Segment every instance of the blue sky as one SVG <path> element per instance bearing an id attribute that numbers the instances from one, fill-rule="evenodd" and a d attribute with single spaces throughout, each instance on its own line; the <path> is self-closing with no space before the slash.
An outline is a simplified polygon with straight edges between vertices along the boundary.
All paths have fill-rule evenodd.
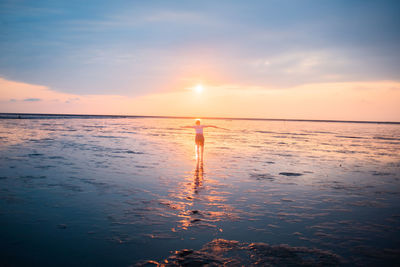
<path id="1" fill-rule="evenodd" d="M 400 81 L 400 1 L 309 1 L 88 1 L 0 1 L 0 78 L 45 86 L 57 91 L 81 95 L 90 94 L 114 94 L 134 96 L 163 91 L 179 90 L 176 79 L 210 79 L 219 83 L 282 89 L 309 83 L 389 80 Z"/>

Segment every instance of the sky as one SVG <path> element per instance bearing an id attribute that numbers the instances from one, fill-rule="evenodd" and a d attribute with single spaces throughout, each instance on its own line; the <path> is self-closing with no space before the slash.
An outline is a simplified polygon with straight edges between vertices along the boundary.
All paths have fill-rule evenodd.
<path id="1" fill-rule="evenodd" d="M 178 1 L 169 0 L 157 1 L 82 1 L 42 1 L 0 0 L 0 112 L 143 115 L 244 117 L 267 118 L 400 121 L 400 1 L 339 0 L 331 1 L 326 0 Z"/>

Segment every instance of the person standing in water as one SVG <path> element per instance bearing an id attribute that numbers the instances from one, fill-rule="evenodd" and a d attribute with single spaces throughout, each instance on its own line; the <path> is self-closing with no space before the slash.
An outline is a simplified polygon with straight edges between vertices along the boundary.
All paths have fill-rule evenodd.
<path id="1" fill-rule="evenodd" d="M 195 135 L 196 153 L 198 161 L 200 158 L 202 163 L 203 160 L 204 145 L 205 137 L 204 139 L 203 129 L 208 127 L 217 128 L 221 128 L 216 126 L 210 125 L 201 125 L 200 121 L 201 120 L 197 119 L 194 126 L 184 126 L 184 128 L 193 128 L 195 129 L 196 137 Z M 199 153 L 199 152 L 201 152 L 201 158 Z"/>

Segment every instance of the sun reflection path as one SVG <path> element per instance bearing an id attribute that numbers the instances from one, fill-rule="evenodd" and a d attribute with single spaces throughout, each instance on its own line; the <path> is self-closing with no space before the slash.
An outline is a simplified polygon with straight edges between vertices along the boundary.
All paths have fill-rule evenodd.
<path id="1" fill-rule="evenodd" d="M 217 223 L 225 219 L 231 219 L 238 216 L 237 211 L 227 203 L 227 193 L 216 190 L 213 190 L 220 186 L 219 182 L 208 177 L 206 186 L 205 181 L 204 163 L 200 160 L 196 160 L 195 170 L 184 180 L 175 187 L 174 188 L 169 195 L 169 200 L 171 203 L 179 203 L 177 211 L 177 225 L 173 229 L 174 232 L 180 230 L 189 230 L 189 228 L 204 229 L 209 229 L 213 231 L 222 232 Z"/>
<path id="2" fill-rule="evenodd" d="M 202 187 L 204 178 L 204 171 L 203 162 L 200 161 L 197 156 L 197 159 L 196 168 L 194 174 L 193 192 L 196 194 L 198 194 L 199 190 Z"/>
<path id="3" fill-rule="evenodd" d="M 193 182 L 189 183 L 189 187 L 186 188 L 183 193 L 186 195 L 186 199 L 190 201 L 187 206 L 183 210 L 179 216 L 182 219 L 178 221 L 181 225 L 177 227 L 186 230 L 193 224 L 200 222 L 203 220 L 199 217 L 204 217 L 203 213 L 193 207 L 197 206 L 196 200 L 202 199 L 198 197 L 199 192 L 203 185 L 204 177 L 204 166 L 196 151 L 196 166 L 193 177 Z M 189 211 L 186 209 L 190 207 L 192 209 Z"/>

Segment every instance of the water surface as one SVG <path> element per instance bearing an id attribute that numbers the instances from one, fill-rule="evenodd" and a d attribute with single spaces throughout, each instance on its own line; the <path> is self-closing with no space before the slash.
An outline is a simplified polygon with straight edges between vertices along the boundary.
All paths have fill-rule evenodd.
<path id="1" fill-rule="evenodd" d="M 180 127 L 194 123 L 189 119 L 143 118 L 61 118 L 6 119 L 0 120 L 0 262 L 15 265 L 49 265 L 68 266 L 73 265 L 126 266 L 148 260 L 160 262 L 169 257 L 170 262 L 193 254 L 202 259 L 204 251 L 216 253 L 215 246 L 255 253 L 249 246 L 256 243 L 264 260 L 278 249 L 288 252 L 298 251 L 310 259 L 314 254 L 327 255 L 330 263 L 344 265 L 399 265 L 400 239 L 400 125 L 320 122 L 303 122 L 232 120 L 207 120 L 202 122 L 229 129 L 206 129 L 206 145 L 203 165 L 196 160 L 193 130 Z M 239 252 L 234 261 L 249 264 Z M 172 252 L 191 249 L 181 255 Z M 234 257 L 230 254 L 223 259 Z"/>

